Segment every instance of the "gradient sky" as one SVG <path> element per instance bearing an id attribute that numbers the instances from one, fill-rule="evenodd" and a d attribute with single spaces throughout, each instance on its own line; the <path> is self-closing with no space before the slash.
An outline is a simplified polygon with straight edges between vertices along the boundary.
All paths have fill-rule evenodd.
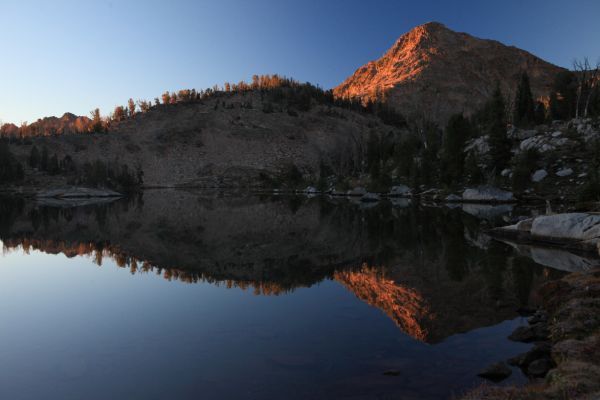
<path id="1" fill-rule="evenodd" d="M 338 84 L 359 66 L 382 55 L 400 35 L 417 25 L 434 20 L 445 24 L 452 29 L 518 46 L 558 65 L 569 67 L 575 57 L 589 56 L 594 62 L 600 55 L 600 1 L 553 0 L 488 2 L 482 1 L 303 0 L 125 1 L 52 1 L 0 0 L 0 119 L 4 122 L 33 122 L 39 117 L 62 114 L 66 111 L 86 116 L 97 105 L 105 115 L 117 104 L 125 104 L 129 97 L 152 99 L 166 90 L 209 87 L 228 81 L 248 80 L 254 73 L 277 73 L 330 88 Z"/>

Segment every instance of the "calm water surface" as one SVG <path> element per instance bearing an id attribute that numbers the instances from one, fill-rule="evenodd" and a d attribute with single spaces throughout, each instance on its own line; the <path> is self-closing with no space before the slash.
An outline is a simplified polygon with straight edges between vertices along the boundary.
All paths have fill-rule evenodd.
<path id="1" fill-rule="evenodd" d="M 9 199 L 0 200 L 0 237 L 4 250 L 0 257 L 0 359 L 0 399 L 324 399 L 451 398 L 483 382 L 476 375 L 482 368 L 527 350 L 529 346 L 508 341 L 506 337 L 526 320 L 516 311 L 535 302 L 534 288 L 561 273 L 483 235 L 485 228 L 512 219 L 520 212 L 507 208 L 434 208 L 402 202 L 367 207 L 345 201 L 296 198 L 270 198 L 157 191 L 145 193 L 142 198 L 99 205 L 68 207 Z M 522 384 L 527 380 L 517 369 L 504 384 Z"/>

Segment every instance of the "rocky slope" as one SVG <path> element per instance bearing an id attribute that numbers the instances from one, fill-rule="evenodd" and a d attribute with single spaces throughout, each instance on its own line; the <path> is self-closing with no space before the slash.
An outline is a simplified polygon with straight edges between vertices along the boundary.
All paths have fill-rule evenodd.
<path id="1" fill-rule="evenodd" d="M 200 102 L 180 103 L 157 107 L 114 125 L 107 134 L 84 134 L 34 138 L 28 143 L 12 146 L 12 150 L 25 164 L 34 143 L 40 149 L 47 146 L 50 155 L 56 153 L 59 160 L 69 155 L 78 165 L 99 159 L 115 165 L 127 164 L 131 168 L 143 170 L 145 186 L 177 187 L 186 186 L 206 187 L 251 186 L 259 184 L 261 176 L 275 177 L 294 164 L 302 174 L 313 177 L 318 176 L 321 164 L 325 164 L 332 172 L 343 176 L 359 168 L 369 133 L 401 136 L 401 130 L 384 124 L 375 116 L 329 105 L 313 104 L 307 111 L 296 111 L 269 101 L 260 91 L 241 93 L 225 93 Z M 36 173 L 26 174 L 31 179 L 30 186 L 49 186 L 49 177 L 42 177 L 36 182 Z"/>
<path id="2" fill-rule="evenodd" d="M 359 98 L 363 100 L 383 100 L 408 117 L 433 116 L 437 122 L 444 123 L 450 115 L 459 112 L 470 113 L 488 100 L 498 81 L 504 93 L 509 94 L 514 90 L 518 78 L 522 71 L 528 72 L 534 97 L 546 96 L 555 77 L 562 69 L 543 60 L 523 50 L 491 40 L 479 39 L 468 34 L 452 31 L 442 24 L 432 22 L 417 27 L 400 37 L 394 45 L 378 60 L 372 61 L 361 67 L 350 77 L 333 90 L 335 95 L 344 98 Z"/>

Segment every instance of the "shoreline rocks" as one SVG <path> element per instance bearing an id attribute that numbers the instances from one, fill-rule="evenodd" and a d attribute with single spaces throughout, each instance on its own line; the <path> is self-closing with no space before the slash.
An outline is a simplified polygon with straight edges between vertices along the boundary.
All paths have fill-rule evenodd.
<path id="1" fill-rule="evenodd" d="M 510 337 L 522 339 L 538 338 L 542 339 L 547 336 L 546 340 L 536 341 L 532 350 L 507 360 L 510 365 L 518 366 L 528 376 L 534 380 L 530 384 L 520 387 L 509 386 L 505 387 L 481 386 L 466 394 L 462 399 L 498 400 L 508 398 L 518 400 L 533 399 L 546 400 L 562 398 L 583 399 L 600 399 L 600 317 L 597 312 L 600 307 L 600 268 L 595 270 L 569 274 L 561 279 L 547 283 L 539 289 L 542 307 L 528 321 L 530 326 L 518 328 Z M 537 331 L 544 335 L 528 334 Z"/>
<path id="2" fill-rule="evenodd" d="M 512 371 L 505 363 L 501 362 L 489 366 L 479 373 L 478 372 L 478 376 L 495 382 L 499 382 L 507 378 L 512 374 Z"/>
<path id="3" fill-rule="evenodd" d="M 493 236 L 509 239 L 519 243 L 535 243 L 552 246 L 559 246 L 566 249 L 578 250 L 592 252 L 598 255 L 600 240 L 600 214 L 584 213 L 563 213 L 559 214 L 540 216 L 520 221 L 516 224 L 493 229 L 489 233 Z"/>

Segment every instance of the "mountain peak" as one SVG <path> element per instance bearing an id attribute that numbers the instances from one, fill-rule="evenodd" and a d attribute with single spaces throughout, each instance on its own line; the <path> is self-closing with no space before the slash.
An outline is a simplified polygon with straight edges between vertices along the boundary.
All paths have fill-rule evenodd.
<path id="1" fill-rule="evenodd" d="M 418 26 L 401 36 L 380 59 L 370 62 L 361 67 L 350 77 L 334 89 L 335 96 L 343 98 L 359 98 L 363 101 L 383 101 L 408 117 L 419 117 L 424 115 L 438 123 L 445 124 L 450 115 L 461 112 L 472 113 L 488 99 L 498 81 L 505 95 L 514 90 L 519 76 L 525 70 L 529 74 L 534 97 L 546 96 L 555 77 L 562 69 L 547 62 L 525 51 L 491 40 L 480 39 L 465 33 L 453 31 L 440 22 L 429 22 Z"/>
<path id="2" fill-rule="evenodd" d="M 440 22 L 435 21 L 431 21 L 417 26 L 410 31 L 415 31 L 434 32 L 447 31 L 451 31 L 447 26 Z"/>

